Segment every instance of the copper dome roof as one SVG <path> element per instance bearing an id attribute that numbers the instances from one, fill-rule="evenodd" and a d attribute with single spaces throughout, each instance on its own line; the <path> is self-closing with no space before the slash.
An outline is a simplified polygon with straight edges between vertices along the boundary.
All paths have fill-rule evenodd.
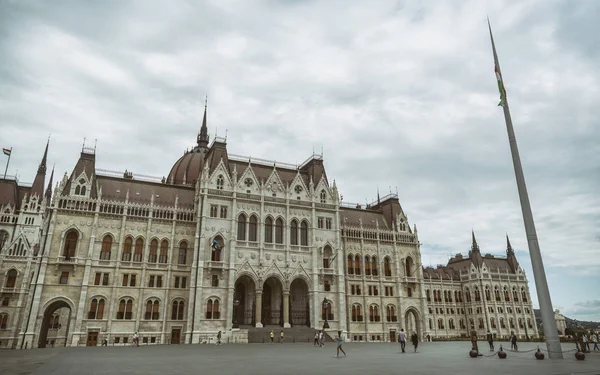
<path id="1" fill-rule="evenodd" d="M 192 150 L 187 152 L 175 162 L 168 176 L 167 183 L 179 185 L 184 184 L 194 184 L 201 174 L 202 172 L 205 150 L 200 148 L 195 148 Z"/>

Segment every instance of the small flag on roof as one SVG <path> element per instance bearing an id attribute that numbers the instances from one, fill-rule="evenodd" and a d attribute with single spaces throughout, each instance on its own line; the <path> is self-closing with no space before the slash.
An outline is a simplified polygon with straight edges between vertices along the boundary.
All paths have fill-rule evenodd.
<path id="1" fill-rule="evenodd" d="M 10 156 L 11 152 L 11 149 L 5 148 L 3 148 L 3 152 L 5 155 Z"/>

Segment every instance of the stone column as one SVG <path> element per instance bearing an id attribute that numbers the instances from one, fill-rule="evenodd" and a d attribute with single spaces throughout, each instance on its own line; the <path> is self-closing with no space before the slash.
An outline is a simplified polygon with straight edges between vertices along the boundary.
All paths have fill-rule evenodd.
<path id="1" fill-rule="evenodd" d="M 262 290 L 256 290 L 255 294 L 256 306 L 256 327 L 258 328 L 262 328 L 263 326 L 261 321 L 262 319 Z"/>
<path id="2" fill-rule="evenodd" d="M 283 316 L 284 328 L 290 328 L 291 326 L 289 320 L 289 300 L 290 292 L 288 291 L 284 291 L 283 294 Z"/>

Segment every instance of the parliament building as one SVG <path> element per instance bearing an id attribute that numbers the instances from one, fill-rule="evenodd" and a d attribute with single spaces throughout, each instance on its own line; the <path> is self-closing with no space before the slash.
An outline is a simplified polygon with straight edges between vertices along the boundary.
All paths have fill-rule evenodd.
<path id="1" fill-rule="evenodd" d="M 395 341 L 398 330 L 417 332 L 422 339 L 466 336 L 472 326 L 483 336 L 489 331 L 502 338 L 514 331 L 519 337 L 537 336 L 527 279 L 508 243 L 506 259 L 481 254 L 474 235 L 469 256 L 455 255 L 446 266 L 422 267 L 419 238 L 415 224 L 412 228 L 396 194 L 390 194 L 366 205 L 342 203 L 336 183 L 327 177 L 322 155 L 313 154 L 300 166 L 229 154 L 226 139 L 216 137 L 209 143 L 205 112 L 195 146 L 177 160 L 166 177 L 155 178 L 126 171 L 120 173 L 96 168 L 96 148 L 83 148 L 73 169 L 53 186 L 53 170 L 46 185 L 47 144 L 33 184 L 25 184 L 8 175 L 0 180 L 0 347 L 25 348 L 64 346 L 129 345 L 134 332 L 139 332 L 143 344 L 184 344 L 206 342 L 220 331 L 228 342 L 248 342 L 249 333 L 258 331 L 326 328 L 326 332 L 343 331 L 347 341 Z"/>

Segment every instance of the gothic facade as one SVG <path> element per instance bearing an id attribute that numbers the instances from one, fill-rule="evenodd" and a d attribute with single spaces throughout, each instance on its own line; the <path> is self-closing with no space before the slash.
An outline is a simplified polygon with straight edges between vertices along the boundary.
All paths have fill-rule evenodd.
<path id="1" fill-rule="evenodd" d="M 352 341 L 394 341 L 398 330 L 416 331 L 421 336 L 459 336 L 464 330 L 437 329 L 431 323 L 450 302 L 431 302 L 431 290 L 465 291 L 477 282 L 497 280 L 501 288 L 518 282 L 494 268 L 486 256 L 473 272 L 442 272 L 423 268 L 416 226 L 411 227 L 395 193 L 364 206 L 342 202 L 335 182 L 329 182 L 321 155 L 312 155 L 302 164 L 294 165 L 228 154 L 226 139 L 217 137 L 209 144 L 205 115 L 195 146 L 176 161 L 167 177 L 159 178 L 103 170 L 96 167 L 96 150 L 84 147 L 72 171 L 58 182 L 52 193 L 52 176 L 44 194 L 47 148 L 32 187 L 9 178 L 0 180 L 0 274 L 2 305 L 0 309 L 0 346 L 22 348 L 81 345 L 127 345 L 136 330 L 146 343 L 199 343 L 221 331 L 232 342 L 246 342 L 249 330 L 303 326 L 320 329 L 326 322 L 332 332 L 340 330 Z M 520 270 L 515 276 L 522 279 L 519 288 L 528 286 Z M 468 304 L 465 319 L 472 313 Z"/>

